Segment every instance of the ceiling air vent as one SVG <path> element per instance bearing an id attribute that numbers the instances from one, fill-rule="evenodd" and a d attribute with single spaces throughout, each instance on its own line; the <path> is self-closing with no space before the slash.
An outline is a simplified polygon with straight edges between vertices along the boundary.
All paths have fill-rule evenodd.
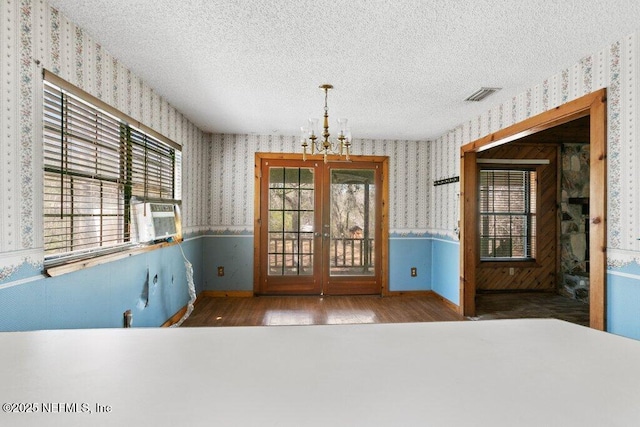
<path id="1" fill-rule="evenodd" d="M 485 98 L 501 89 L 502 88 L 488 87 L 481 87 L 480 89 L 475 92 L 465 99 L 465 101 L 469 101 L 476 102 L 483 100 Z"/>

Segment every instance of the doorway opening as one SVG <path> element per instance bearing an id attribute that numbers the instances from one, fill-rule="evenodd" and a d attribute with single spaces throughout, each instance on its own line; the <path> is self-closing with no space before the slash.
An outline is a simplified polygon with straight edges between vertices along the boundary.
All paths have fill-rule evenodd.
<path id="1" fill-rule="evenodd" d="M 481 218 L 488 192 L 496 199 L 500 195 L 500 200 L 489 200 L 495 205 L 508 205 L 511 211 L 518 211 L 514 219 L 502 213 L 492 225 L 500 225 L 501 239 L 487 238 L 481 219 L 481 259 L 477 274 L 476 319 L 547 317 L 556 318 L 583 325 L 589 325 L 589 188 L 590 116 L 585 116 L 478 154 L 481 177 L 480 202 Z M 488 240 L 492 248 L 501 243 L 500 249 L 513 240 L 515 249 L 522 247 L 522 253 L 529 253 L 532 260 L 527 266 L 522 261 L 512 262 L 503 257 L 500 262 L 487 263 L 482 254 Z M 511 182 L 512 193 L 504 194 L 505 183 L 494 179 L 488 187 L 482 177 L 484 169 L 499 167 L 500 175 L 513 174 L 523 168 L 534 177 L 530 185 L 518 186 L 519 181 Z M 535 190 L 526 200 L 532 200 L 531 215 L 525 216 L 527 205 L 518 201 L 522 194 L 531 189 Z M 499 165 L 488 166 L 487 161 L 503 162 Z M 510 240 L 504 230 L 510 231 L 516 238 Z M 517 245 L 521 241 L 529 245 Z"/>
<path id="2" fill-rule="evenodd" d="M 575 301 L 588 301 L 589 326 L 599 329 L 605 329 L 606 220 L 606 92 L 602 89 L 462 147 L 461 202 L 461 313 L 474 318 L 481 293 L 544 291 L 571 298 Z M 481 256 L 481 246 L 485 240 L 477 219 L 482 216 L 482 203 L 479 199 L 479 188 L 482 184 L 479 172 L 487 164 L 516 164 L 537 170 L 536 256 L 529 259 L 489 261 Z"/>
<path id="3" fill-rule="evenodd" d="M 321 157 L 302 160 L 300 155 L 256 153 L 256 180 L 254 246 L 254 293 L 260 295 L 379 295 L 386 291 L 386 271 L 388 244 L 387 213 L 387 186 L 384 180 L 388 166 L 388 158 L 376 156 L 353 156 L 350 162 L 331 160 L 324 164 Z"/>

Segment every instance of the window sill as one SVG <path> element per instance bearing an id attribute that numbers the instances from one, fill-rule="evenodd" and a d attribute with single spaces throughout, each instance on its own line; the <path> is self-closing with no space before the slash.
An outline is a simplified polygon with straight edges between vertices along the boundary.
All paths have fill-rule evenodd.
<path id="1" fill-rule="evenodd" d="M 67 263 L 46 268 L 45 267 L 44 273 L 49 277 L 54 277 L 88 268 L 122 259 L 139 254 L 152 251 L 158 249 L 172 246 L 180 243 L 183 239 L 179 238 L 171 242 L 163 242 L 151 244 L 123 250 L 119 252 L 109 254 L 81 260 L 67 262 Z"/>
<path id="2" fill-rule="evenodd" d="M 520 259 L 518 260 L 481 260 L 479 264 L 480 268 L 502 268 L 506 267 L 521 268 L 535 268 L 543 266 L 535 260 L 528 260 Z"/>

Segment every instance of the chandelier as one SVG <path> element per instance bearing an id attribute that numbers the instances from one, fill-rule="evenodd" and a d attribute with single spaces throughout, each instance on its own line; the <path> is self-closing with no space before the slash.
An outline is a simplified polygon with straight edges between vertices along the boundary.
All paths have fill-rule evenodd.
<path id="1" fill-rule="evenodd" d="M 329 154 L 344 156 L 346 161 L 350 161 L 351 134 L 347 124 L 347 119 L 338 119 L 339 135 L 336 141 L 332 141 L 330 138 L 327 100 L 328 96 L 328 91 L 334 87 L 330 84 L 324 84 L 318 87 L 325 92 L 324 118 L 322 139 L 317 136 L 318 128 L 318 118 L 309 118 L 309 127 L 301 127 L 301 140 L 303 151 L 303 160 L 306 160 L 307 150 L 310 145 L 310 155 L 317 153 L 323 154 L 325 163 L 327 163 L 327 158 Z"/>

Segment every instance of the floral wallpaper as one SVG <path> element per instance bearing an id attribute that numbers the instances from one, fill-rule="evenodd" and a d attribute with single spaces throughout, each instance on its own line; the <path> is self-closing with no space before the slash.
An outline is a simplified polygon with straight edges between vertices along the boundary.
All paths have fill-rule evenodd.
<path id="1" fill-rule="evenodd" d="M 182 145 L 183 149 L 183 183 L 190 183 L 183 188 L 183 227 L 187 233 L 209 223 L 210 191 L 208 191 L 209 172 L 203 165 L 208 164 L 210 137 L 202 132 L 124 65 L 106 51 L 81 28 L 74 24 L 43 0 L 3 0 L 0 4 L 0 92 L 2 96 L 2 111 L 0 121 L 0 284 L 8 280 L 21 279 L 22 275 L 34 274 L 42 269 L 42 130 L 40 125 L 42 113 L 42 67 L 49 70 Z"/>
<path id="2" fill-rule="evenodd" d="M 608 257 L 610 266 L 620 266 L 633 261 L 640 262 L 640 199 L 638 189 L 640 182 L 640 145 L 637 141 L 638 135 L 638 111 L 634 102 L 638 99 L 638 68 L 640 59 L 636 34 L 632 34 L 593 55 L 586 56 L 575 64 L 548 78 L 517 96 L 491 108 L 483 114 L 459 126 L 432 142 L 432 178 L 437 179 L 459 174 L 459 148 L 464 144 L 570 101 L 601 88 L 607 88 L 608 109 L 607 138 L 608 162 L 608 219 Z M 435 233 L 454 228 L 459 214 L 452 214 L 450 207 L 458 205 L 459 185 L 436 187 L 432 201 L 430 228 Z"/>
<path id="3" fill-rule="evenodd" d="M 254 176 L 253 176 L 255 152 L 277 152 L 302 153 L 297 137 L 265 135 L 213 135 L 211 150 L 211 189 L 213 193 L 211 211 L 211 229 L 216 232 L 253 233 Z M 354 139 L 352 149 L 353 154 L 388 156 L 390 160 L 389 169 L 389 202 L 390 232 L 398 234 L 423 234 L 427 231 L 430 206 L 429 202 L 431 189 L 430 176 L 430 146 L 424 141 Z"/>
<path id="4" fill-rule="evenodd" d="M 255 152 L 300 152 L 296 137 L 268 135 L 206 135 L 85 32 L 43 0 L 3 0 L 0 4 L 0 87 L 2 112 L 0 121 L 0 284 L 21 279 L 42 269 L 41 130 L 39 117 L 42 113 L 42 67 L 49 70 L 183 145 L 182 209 L 184 233 L 194 235 L 204 232 L 253 232 L 253 161 Z M 640 146 L 637 142 L 639 121 L 635 102 L 638 98 L 638 69 L 640 58 L 636 34 L 631 34 L 608 47 L 585 57 L 563 70 L 451 130 L 434 141 L 354 140 L 354 154 L 384 155 L 390 157 L 390 231 L 396 235 L 432 235 L 455 239 L 459 207 L 459 183 L 434 186 L 432 181 L 459 176 L 459 147 L 464 144 L 603 87 L 608 90 L 608 256 L 611 267 L 640 261 L 640 168 Z"/>

